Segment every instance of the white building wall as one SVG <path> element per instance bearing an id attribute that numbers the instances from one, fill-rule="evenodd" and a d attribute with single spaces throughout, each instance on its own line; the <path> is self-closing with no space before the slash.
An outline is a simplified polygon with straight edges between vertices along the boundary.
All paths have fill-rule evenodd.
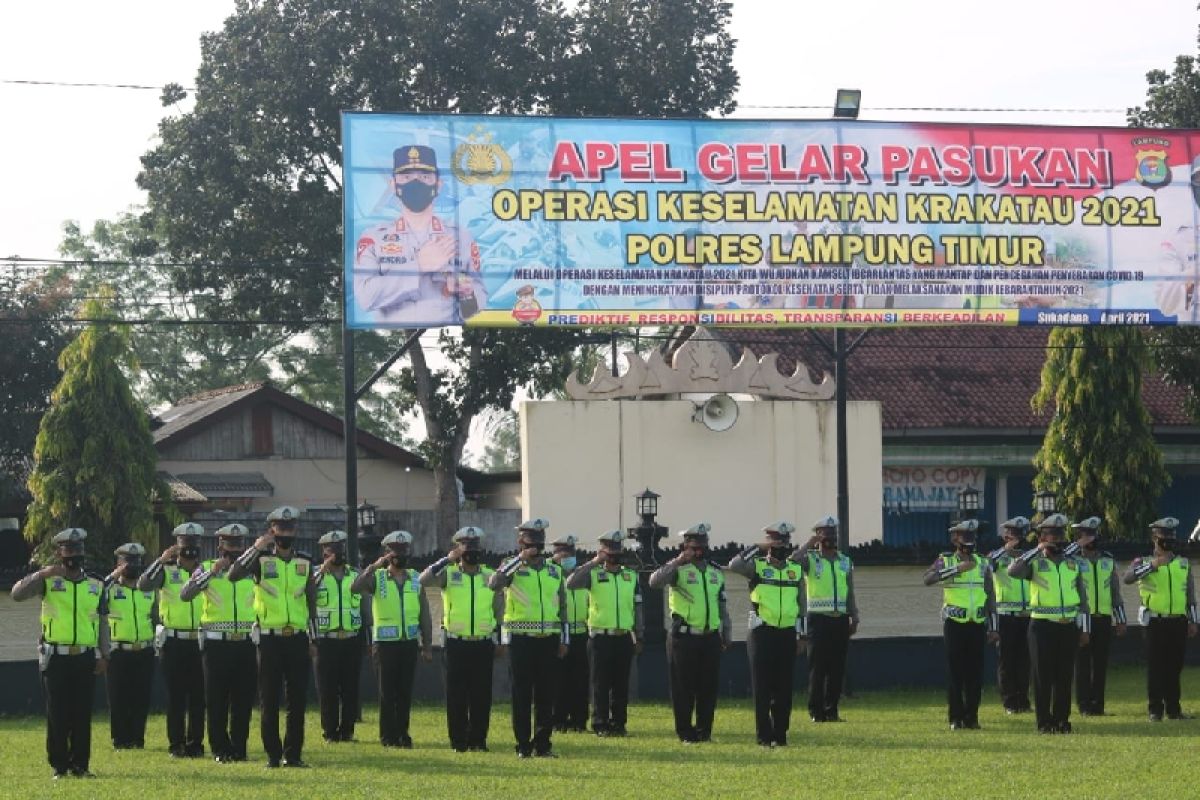
<path id="1" fill-rule="evenodd" d="M 550 519 L 553 534 L 576 533 L 590 543 L 605 530 L 637 524 L 633 496 L 648 487 L 661 495 L 658 521 L 675 532 L 702 520 L 713 525 L 713 544 L 754 541 L 765 524 L 783 519 L 795 522 L 802 533 L 820 516 L 836 513 L 836 408 L 833 402 L 739 401 L 739 417 L 732 429 L 716 433 L 691 420 L 694 404 L 689 401 L 526 401 L 520 408 L 524 512 Z M 882 538 L 882 449 L 880 404 L 854 401 L 847 406 L 852 545 Z"/>

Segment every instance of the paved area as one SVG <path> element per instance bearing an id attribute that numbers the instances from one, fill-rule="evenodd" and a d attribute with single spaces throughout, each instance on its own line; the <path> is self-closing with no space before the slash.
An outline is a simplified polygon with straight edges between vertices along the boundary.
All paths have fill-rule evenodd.
<path id="1" fill-rule="evenodd" d="M 859 635 L 863 637 L 929 636 L 941 635 L 941 626 L 938 620 L 941 592 L 935 588 L 925 587 L 920 580 L 924 569 L 916 567 L 860 567 L 855 572 L 856 588 L 862 619 Z M 16 604 L 5 591 L 0 594 L 0 661 L 27 660 L 35 657 L 33 644 L 37 636 L 39 605 L 35 600 Z M 734 624 L 734 639 L 745 639 L 749 609 L 748 591 L 745 579 L 730 575 L 728 581 L 730 609 Z M 1132 618 L 1139 604 L 1136 587 L 1122 586 L 1126 607 Z M 433 590 L 430 594 L 431 608 L 436 625 L 441 613 L 439 592 Z"/>

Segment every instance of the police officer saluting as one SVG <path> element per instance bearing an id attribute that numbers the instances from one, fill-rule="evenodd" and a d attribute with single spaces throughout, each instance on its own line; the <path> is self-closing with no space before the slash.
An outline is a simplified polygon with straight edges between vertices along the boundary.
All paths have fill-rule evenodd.
<path id="1" fill-rule="evenodd" d="M 145 548 L 137 543 L 126 543 L 116 549 L 117 565 L 106 581 L 106 601 L 112 651 L 106 682 L 110 714 L 110 730 L 114 749 L 144 749 L 145 733 L 154 669 L 154 645 L 157 599 L 153 591 L 140 591 L 136 585 L 144 562 Z"/>
<path id="2" fill-rule="evenodd" d="M 1195 637 L 1199 620 L 1189 560 L 1175 553 L 1177 518 L 1165 517 L 1150 524 L 1154 549 L 1151 556 L 1135 559 L 1123 579 L 1126 584 L 1138 583 L 1142 605 L 1138 616 L 1146 632 L 1148 708 L 1150 721 L 1161 722 L 1164 712 L 1169 719 L 1191 719 L 1182 710 L 1180 680 L 1186 648 L 1186 638 Z"/>
<path id="3" fill-rule="evenodd" d="M 852 560 L 837 550 L 837 520 L 830 515 L 813 524 L 814 534 L 803 549 L 793 553 L 792 558 L 804 571 L 807 612 L 803 630 L 808 639 L 810 673 L 809 690 L 809 705 L 810 719 L 815 722 L 841 722 L 838 706 L 843 685 L 849 640 L 858 630 L 859 616 L 854 588 Z"/>
<path id="4" fill-rule="evenodd" d="M 58 563 L 43 568 L 17 582 L 11 590 L 12 599 L 19 602 L 40 595 L 42 599 L 39 662 L 46 705 L 47 729 L 46 743 L 47 757 L 56 779 L 69 775 L 92 778 L 90 769 L 92 703 L 95 676 L 105 672 L 109 653 L 109 630 L 104 620 L 103 581 L 84 573 L 84 544 L 87 534 L 82 528 L 67 528 L 51 538 Z"/>
<path id="5" fill-rule="evenodd" d="M 351 588 L 359 572 L 347 566 L 345 549 L 347 533 L 335 529 L 321 536 L 317 544 L 322 548 L 322 563 L 313 576 L 316 587 L 317 654 L 315 664 L 323 737 L 326 742 L 352 742 L 359 706 L 359 690 L 362 650 L 360 595 Z"/>
<path id="6" fill-rule="evenodd" d="M 588 608 L 588 593 L 586 588 L 569 589 L 569 580 L 576 569 L 576 536 L 564 535 L 552 541 L 553 561 L 561 568 L 563 576 L 568 582 L 566 593 L 567 605 L 567 621 L 570 634 L 570 641 L 567 654 L 560 662 L 561 667 L 554 713 L 554 727 L 557 732 L 586 732 L 588 712 L 589 673 L 587 624 Z"/>
<path id="7" fill-rule="evenodd" d="M 249 530 L 239 523 L 220 527 L 214 534 L 217 539 L 217 558 L 200 563 L 180 592 L 182 601 L 200 600 L 201 648 L 209 743 L 215 761 L 219 763 L 244 762 L 247 758 L 247 743 L 258 669 L 251 633 L 255 619 L 253 586 L 249 581 L 231 582 L 228 575 L 236 559 L 242 552 Z"/>
<path id="8" fill-rule="evenodd" d="M 967 518 L 949 529 L 954 550 L 942 554 L 925 573 L 924 582 L 927 586 L 942 584 L 944 598 L 942 614 L 948 673 L 948 716 L 951 730 L 979 729 L 978 710 L 981 699 L 985 641 L 998 641 L 997 625 L 990 563 L 975 552 L 978 521 Z"/>
<path id="9" fill-rule="evenodd" d="M 432 628 L 429 608 L 416 571 L 407 567 L 413 537 L 408 531 L 391 531 L 382 541 L 383 554 L 356 579 L 353 590 L 371 596 L 372 642 L 378 670 L 380 705 L 379 735 L 382 746 L 411 749 L 413 745 L 409 732 L 412 696 L 418 653 L 426 661 L 432 661 Z"/>
<path id="10" fill-rule="evenodd" d="M 1035 697 L 1035 711 L 1039 733 L 1070 733 L 1071 688 L 1077 648 L 1082 644 L 1087 644 L 1090 620 L 1087 592 L 1078 562 L 1074 557 L 1064 555 L 1062 546 L 1067 520 L 1063 514 L 1048 515 L 1038 526 L 1039 545 L 1009 565 L 1008 572 L 1011 577 L 1028 579 L 1030 583 L 1030 626 L 1029 641 Z"/>
<path id="11" fill-rule="evenodd" d="M 482 564 L 481 540 L 485 532 L 479 527 L 468 526 L 458 529 L 452 538 L 454 545 L 449 554 L 429 566 L 420 576 L 420 585 L 440 587 L 442 596 L 443 662 L 445 673 L 447 724 L 451 746 L 456 752 L 486 751 L 492 701 L 493 659 L 501 657 L 503 646 L 498 647 L 499 629 L 504 613 L 504 595 L 489 588 L 489 582 L 494 570 Z"/>
<path id="12" fill-rule="evenodd" d="M 203 757 L 205 703 L 203 669 L 200 648 L 200 628 L 203 602 L 197 598 L 182 600 L 181 593 L 189 578 L 199 565 L 200 539 L 204 532 L 202 525 L 189 522 L 177 526 L 173 532 L 177 542 L 165 550 L 137 580 L 138 591 L 158 591 L 158 610 L 161 620 L 156 639 L 167 690 L 167 706 L 166 723 L 169 752 L 172 757 Z"/>
<path id="13" fill-rule="evenodd" d="M 685 744 L 710 741 L 718 691 L 721 652 L 727 648 L 732 627 L 726 604 L 725 579 L 720 567 L 707 559 L 710 526 L 706 523 L 698 523 L 679 533 L 682 542 L 680 554 L 650 575 L 649 585 L 654 588 L 669 587 L 668 604 L 671 614 L 667 645 L 670 692 L 673 706 L 676 736 Z"/>
<path id="14" fill-rule="evenodd" d="M 1030 663 L 1028 645 L 1029 611 L 1029 580 L 1009 577 L 1008 566 L 1022 554 L 1018 547 L 1030 528 L 1030 521 L 1023 516 L 1018 516 L 1001 523 L 1002 546 L 988 555 L 992 568 L 993 587 L 996 599 L 999 638 L 998 647 L 997 680 L 1003 706 L 1009 715 L 1030 711 L 1029 690 Z"/>
<path id="15" fill-rule="evenodd" d="M 1106 677 L 1111 639 L 1114 633 L 1119 637 L 1124 636 L 1126 631 L 1126 617 L 1116 571 L 1116 563 L 1112 554 L 1098 549 L 1101 518 L 1093 516 L 1071 525 L 1075 543 L 1079 549 L 1078 558 L 1090 608 L 1090 634 L 1086 643 L 1078 648 L 1075 675 L 1077 708 L 1082 716 L 1104 716 Z"/>
<path id="16" fill-rule="evenodd" d="M 749 579 L 751 607 L 747 647 L 751 670 L 751 686 L 754 699 L 757 744 L 764 747 L 786 746 L 791 713 L 793 676 L 802 616 L 801 602 L 802 572 L 799 565 L 788 560 L 792 550 L 790 538 L 795 526 L 785 521 L 764 528 L 764 540 L 734 556 L 726 569 Z"/>
<path id="17" fill-rule="evenodd" d="M 506 601 L 502 634 L 509 646 L 511 661 L 513 727 L 518 757 L 556 757 L 552 750 L 553 707 L 560 667 L 559 661 L 568 651 L 570 636 L 567 620 L 567 606 L 564 576 L 560 567 L 544 558 L 545 531 L 550 524 L 545 519 L 537 518 L 522 523 L 517 529 L 518 553 L 501 566 L 488 580 L 493 591 L 504 591 Z M 531 727 L 531 710 L 536 716 Z"/>
<path id="18" fill-rule="evenodd" d="M 567 591 L 587 590 L 588 653 L 590 661 L 592 700 L 592 729 L 597 736 L 626 736 L 629 676 L 634 654 L 641 652 L 643 631 L 642 597 L 637 573 L 622 564 L 623 536 L 618 529 L 600 535 L 597 556 L 571 573 L 567 580 Z"/>
<path id="19" fill-rule="evenodd" d="M 310 561 L 294 552 L 293 545 L 300 512 L 293 507 L 281 506 L 267 516 L 268 533 L 260 537 L 233 564 L 228 578 L 235 582 L 251 576 L 254 581 L 254 605 L 259 635 L 259 686 L 261 707 L 260 728 L 263 745 L 268 757 L 267 766 L 273 768 L 283 765 L 289 767 L 308 767 L 302 759 L 304 736 L 304 719 L 310 670 L 310 643 L 315 640 L 315 609 L 316 591 Z M 284 741 L 280 741 L 278 725 L 280 694 L 286 692 L 286 730 Z"/>

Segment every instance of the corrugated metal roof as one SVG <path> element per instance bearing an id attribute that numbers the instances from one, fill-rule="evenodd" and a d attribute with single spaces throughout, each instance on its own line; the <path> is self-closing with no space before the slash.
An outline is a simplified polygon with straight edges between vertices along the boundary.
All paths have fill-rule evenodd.
<path id="1" fill-rule="evenodd" d="M 210 498 L 219 497 L 235 497 L 272 496 L 274 487 L 261 472 L 242 472 L 220 473 L 206 472 L 204 473 L 181 473 L 178 478 Z"/>

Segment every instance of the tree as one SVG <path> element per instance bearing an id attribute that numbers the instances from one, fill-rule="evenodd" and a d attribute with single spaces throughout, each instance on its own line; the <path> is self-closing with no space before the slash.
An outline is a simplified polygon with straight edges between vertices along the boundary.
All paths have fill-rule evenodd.
<path id="1" fill-rule="evenodd" d="M 1193 128 L 1200 127 L 1200 61 L 1191 56 L 1177 56 L 1172 72 L 1154 69 L 1147 74 L 1148 88 L 1146 106 L 1129 109 L 1129 123 L 1134 126 Z M 1166 381 L 1187 389 L 1185 404 L 1188 412 L 1195 420 L 1200 420 L 1200 327 L 1192 326 L 1159 327 L 1148 334 L 1156 365 Z"/>
<path id="2" fill-rule="evenodd" d="M 51 552 L 49 540 L 58 530 L 72 525 L 88 530 L 87 553 L 92 563 L 111 563 L 113 550 L 126 541 L 137 541 L 151 549 L 158 545 L 153 503 L 157 498 L 171 510 L 169 489 L 156 473 L 157 458 L 146 412 L 134 397 L 123 372 L 134 368 L 127 327 L 112 323 L 117 317 L 107 303 L 109 291 L 83 304 L 82 315 L 91 321 L 58 357 L 63 376 L 52 393 L 50 406 L 42 418 L 34 452 L 35 466 L 28 483 L 32 497 L 25 534 L 43 559 Z"/>
<path id="3" fill-rule="evenodd" d="M 349 109 L 479 113 L 592 113 L 685 117 L 732 109 L 737 80 L 732 64 L 729 3 L 712 0 L 589 0 L 566 10 L 560 0 L 362 0 L 335 4 L 325 0 L 242 0 L 221 31 L 204 36 L 194 109 L 161 122 L 159 144 L 144 156 L 139 185 L 148 192 L 150 212 L 170 258 L 197 266 L 180 272 L 181 285 L 218 293 L 223 308 L 246 319 L 263 318 L 282 306 L 300 315 L 328 314 L 339 306 L 341 238 L 339 111 Z M 455 473 L 473 418 L 486 409 L 506 409 L 520 386 L 542 391 L 563 379 L 578 336 L 568 331 L 468 331 L 437 335 L 448 364 L 437 368 L 419 344 L 399 376 L 398 409 L 420 409 L 427 432 L 420 449 L 435 470 L 439 539 L 444 544 L 458 523 Z M 168 106 L 179 99 L 183 89 L 172 87 L 162 97 Z"/>
<path id="4" fill-rule="evenodd" d="M 39 424 L 59 375 L 57 357 L 67 340 L 62 327 L 58 322 L 69 302 L 69 293 L 61 282 L 44 275 L 32 275 L 12 263 L 0 265 L 0 338 L 5 343 L 0 349 L 0 508 L 24 507 L 29 500 L 25 490 Z"/>
<path id="5" fill-rule="evenodd" d="M 1115 538 L 1139 538 L 1156 514 L 1156 501 L 1170 480 L 1153 437 L 1150 417 L 1141 399 L 1142 371 L 1148 359 L 1141 331 L 1133 327 L 1093 328 L 1061 327 L 1051 331 L 1039 389 L 1032 399 L 1032 408 L 1041 413 L 1053 404 L 1054 414 L 1033 464 L 1038 471 L 1034 486 L 1057 493 L 1059 510 L 1074 518 L 1099 514 Z"/>

